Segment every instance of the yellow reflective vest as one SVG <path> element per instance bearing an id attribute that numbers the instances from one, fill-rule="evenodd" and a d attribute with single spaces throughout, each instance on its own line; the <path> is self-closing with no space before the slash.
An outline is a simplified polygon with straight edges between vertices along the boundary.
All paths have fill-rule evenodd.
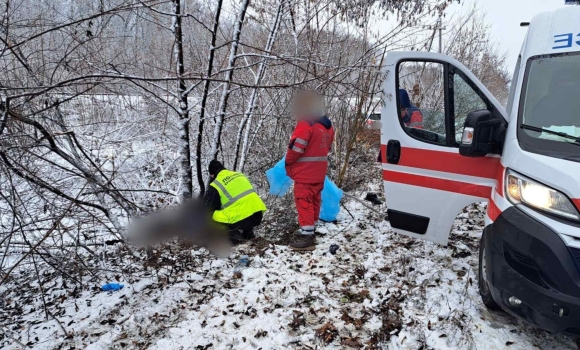
<path id="1" fill-rule="evenodd" d="M 244 174 L 224 169 L 218 173 L 217 177 L 210 185 L 216 189 L 220 195 L 221 205 L 221 209 L 214 212 L 213 217 L 214 221 L 226 224 L 232 224 L 240 221 L 260 211 L 264 212 L 268 209 L 253 188 L 251 184 Z"/>

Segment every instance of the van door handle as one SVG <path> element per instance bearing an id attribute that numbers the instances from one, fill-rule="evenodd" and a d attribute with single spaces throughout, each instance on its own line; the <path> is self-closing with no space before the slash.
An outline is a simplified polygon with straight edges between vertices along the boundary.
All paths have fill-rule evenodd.
<path id="1" fill-rule="evenodd" d="M 401 150 L 401 146 L 399 141 L 397 140 L 389 140 L 387 144 L 387 162 L 391 164 L 398 164 L 400 160 Z"/>

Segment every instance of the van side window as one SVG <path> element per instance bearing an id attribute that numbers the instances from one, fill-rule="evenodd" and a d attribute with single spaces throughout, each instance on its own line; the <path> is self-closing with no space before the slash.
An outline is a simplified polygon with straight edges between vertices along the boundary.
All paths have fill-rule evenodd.
<path id="1" fill-rule="evenodd" d="M 507 106 L 506 110 L 508 114 L 508 117 L 512 113 L 516 90 L 517 88 L 517 82 L 519 77 L 521 61 L 522 57 L 521 58 L 521 54 L 518 58 L 514 74 L 510 84 L 509 98 L 508 99 Z"/>
<path id="2" fill-rule="evenodd" d="M 459 144 L 461 141 L 465 122 L 467 115 L 471 112 L 488 108 L 486 103 L 470 85 L 466 81 L 460 74 L 455 73 L 453 76 L 454 87 L 453 91 L 454 99 L 454 115 L 455 137 L 455 141 Z"/>
<path id="3" fill-rule="evenodd" d="M 397 106 L 401 127 L 409 136 L 424 142 L 446 147 L 459 147 L 461 140 L 467 116 L 472 112 L 483 110 L 492 110 L 491 103 L 466 74 L 451 64 L 437 61 L 403 61 L 398 64 L 397 71 L 398 92 L 397 101 Z"/>
<path id="4" fill-rule="evenodd" d="M 444 76 L 445 72 L 444 64 L 435 62 L 420 62 L 410 61 L 401 63 L 398 68 L 398 94 L 397 98 L 400 123 L 407 133 L 413 137 L 425 142 L 445 146 L 447 142 L 445 102 Z"/>

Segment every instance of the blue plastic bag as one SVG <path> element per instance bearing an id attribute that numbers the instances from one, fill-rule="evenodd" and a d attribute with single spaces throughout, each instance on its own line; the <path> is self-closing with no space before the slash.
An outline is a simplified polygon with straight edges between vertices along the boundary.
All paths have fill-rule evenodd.
<path id="1" fill-rule="evenodd" d="M 326 176 L 323 190 L 321 195 L 322 199 L 320 215 L 321 220 L 330 222 L 336 220 L 337 216 L 340 211 L 340 202 L 343 196 L 343 191 L 336 186 L 330 179 L 328 176 Z"/>
<path id="2" fill-rule="evenodd" d="M 110 283 L 102 286 L 101 289 L 103 291 L 117 291 L 123 288 L 125 286 L 122 284 L 114 283 Z"/>
<path id="3" fill-rule="evenodd" d="M 343 191 L 341 190 L 326 175 L 325 179 L 324 188 L 321 195 L 322 199 L 320 215 L 321 220 L 330 222 L 335 221 L 340 210 L 340 202 L 343 196 Z M 269 194 L 276 196 L 284 196 L 292 185 L 292 179 L 286 175 L 285 163 L 285 159 L 282 159 L 272 168 L 266 171 L 266 175 L 270 186 Z"/>
<path id="4" fill-rule="evenodd" d="M 292 185 L 292 181 L 290 177 L 287 176 L 285 166 L 285 158 L 281 159 L 274 167 L 266 171 L 267 178 L 270 185 L 270 189 L 269 193 L 272 195 L 281 197 L 285 195 Z"/>

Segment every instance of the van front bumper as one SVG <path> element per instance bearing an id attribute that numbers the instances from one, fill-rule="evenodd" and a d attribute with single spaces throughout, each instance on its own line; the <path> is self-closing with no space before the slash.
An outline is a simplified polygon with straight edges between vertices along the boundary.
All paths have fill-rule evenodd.
<path id="1" fill-rule="evenodd" d="M 495 301 L 506 311 L 546 330 L 557 333 L 562 332 L 580 337 L 580 260 L 573 254 L 577 253 L 568 247 L 556 232 L 525 213 L 516 207 L 511 207 L 503 212 L 494 223 L 485 227 L 485 252 L 487 264 L 486 277 Z M 522 303 L 517 303 L 516 297 Z"/>

